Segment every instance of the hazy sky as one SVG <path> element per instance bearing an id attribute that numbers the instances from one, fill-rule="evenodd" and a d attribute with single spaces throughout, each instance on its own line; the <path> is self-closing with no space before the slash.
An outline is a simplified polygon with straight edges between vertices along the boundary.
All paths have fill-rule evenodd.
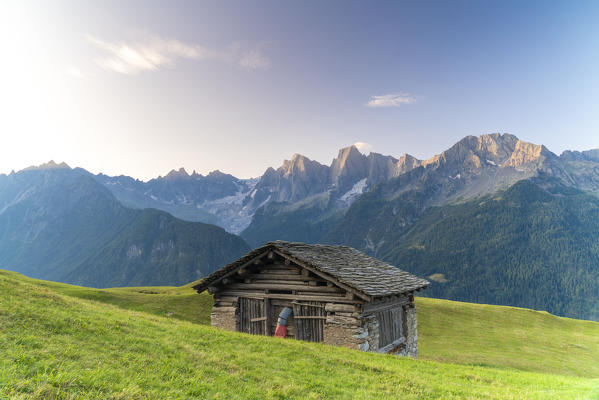
<path id="1" fill-rule="evenodd" d="M 507 131 L 525 140 L 545 144 L 556 153 L 569 149 L 599 148 L 599 1 L 370 1 L 168 1 L 1 1 L 0 6 L 0 173 L 55 159 L 96 172 L 130 175 L 145 180 L 181 166 L 204 174 L 216 168 L 240 177 L 257 176 L 296 152 L 328 164 L 340 148 L 359 141 L 371 144 L 373 151 L 399 156 L 406 152 L 422 159 L 444 150 L 465 135 Z"/>

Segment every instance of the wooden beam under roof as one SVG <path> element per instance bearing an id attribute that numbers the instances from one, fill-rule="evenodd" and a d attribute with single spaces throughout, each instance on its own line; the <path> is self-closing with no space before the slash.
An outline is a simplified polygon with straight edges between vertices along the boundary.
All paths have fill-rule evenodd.
<path id="1" fill-rule="evenodd" d="M 337 279 L 329 274 L 323 272 L 296 258 L 297 257 L 290 256 L 276 249 L 271 250 L 284 258 L 289 259 L 296 264 L 305 269 L 321 277 L 334 283 L 338 286 L 351 293 L 368 302 L 372 301 L 373 297 L 366 294 L 352 287 L 341 282 Z"/>

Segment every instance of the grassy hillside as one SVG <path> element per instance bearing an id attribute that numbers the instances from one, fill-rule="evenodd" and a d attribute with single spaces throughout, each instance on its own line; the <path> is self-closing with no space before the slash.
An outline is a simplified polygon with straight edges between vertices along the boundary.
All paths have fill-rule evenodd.
<path id="1" fill-rule="evenodd" d="M 520 370 L 599 378 L 599 323 L 558 317 L 545 312 L 513 307 L 485 305 L 427 298 L 417 298 L 419 343 L 419 358 L 424 359 L 463 364 L 489 366 L 504 368 L 516 368 Z"/>
<path id="2" fill-rule="evenodd" d="M 569 377 L 474 366 L 463 366 L 364 353 L 330 346 L 227 332 L 177 319 L 157 316 L 79 298 L 60 292 L 69 289 L 62 284 L 58 290 L 50 284 L 42 285 L 16 274 L 0 271 L 0 348 L 4 349 L 0 363 L 0 397 L 36 399 L 61 399 L 228 398 L 398 398 L 414 399 L 455 398 L 539 399 L 544 398 L 598 398 L 599 381 L 580 377 Z"/>
<path id="3" fill-rule="evenodd" d="M 191 288 L 196 282 L 179 287 L 133 287 L 98 289 L 47 281 L 35 280 L 16 275 L 23 279 L 29 280 L 39 286 L 50 289 L 54 292 L 73 297 L 105 303 L 131 310 L 149 313 L 156 315 L 183 320 L 205 325 L 210 323 L 210 312 L 213 302 L 212 297 L 206 294 L 198 295 L 196 291 Z"/>
<path id="4" fill-rule="evenodd" d="M 417 298 L 419 326 L 419 355 L 421 359 L 464 364 L 490 366 L 502 368 L 516 368 L 520 370 L 590 377 L 599 377 L 599 340 L 599 323 L 559 317 L 543 312 L 520 308 L 466 303 L 428 298 Z M 205 293 L 199 295 L 192 289 L 193 283 L 180 287 L 158 287 L 95 289 L 50 282 L 31 280 L 37 284 L 66 295 L 112 304 L 120 307 L 203 324 L 209 324 L 213 298 Z"/>

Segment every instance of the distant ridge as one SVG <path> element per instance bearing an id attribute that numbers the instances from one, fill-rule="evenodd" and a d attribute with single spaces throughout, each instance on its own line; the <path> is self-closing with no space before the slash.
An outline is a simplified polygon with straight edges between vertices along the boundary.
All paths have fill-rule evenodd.
<path id="1" fill-rule="evenodd" d="M 72 169 L 64 162 L 57 164 L 54 160 L 50 160 L 49 162 L 42 164 L 38 166 L 31 166 L 24 169 L 22 170 L 26 171 L 33 170 L 56 169 Z"/>
<path id="2" fill-rule="evenodd" d="M 249 247 L 242 239 L 215 226 L 179 220 L 164 212 L 153 209 L 135 210 L 124 207 L 109 191 L 84 170 L 72 170 L 65 165 L 51 162 L 39 167 L 30 168 L 8 176 L 0 175 L 0 266 L 34 277 L 97 287 L 115 286 L 180 284 L 200 278 L 249 251 Z"/>

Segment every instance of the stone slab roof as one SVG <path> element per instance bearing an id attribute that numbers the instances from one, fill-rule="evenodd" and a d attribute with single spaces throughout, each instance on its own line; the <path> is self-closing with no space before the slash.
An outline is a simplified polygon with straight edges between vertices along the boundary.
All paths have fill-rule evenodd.
<path id="1" fill-rule="evenodd" d="M 274 251 L 291 260 L 296 260 L 332 277 L 342 283 L 371 297 L 381 297 L 415 291 L 427 287 L 430 283 L 425 280 L 347 246 L 312 244 L 277 241 L 270 242 L 263 246 L 252 251 L 241 258 L 214 272 L 194 287 L 199 293 L 227 275 L 264 253 Z"/>

